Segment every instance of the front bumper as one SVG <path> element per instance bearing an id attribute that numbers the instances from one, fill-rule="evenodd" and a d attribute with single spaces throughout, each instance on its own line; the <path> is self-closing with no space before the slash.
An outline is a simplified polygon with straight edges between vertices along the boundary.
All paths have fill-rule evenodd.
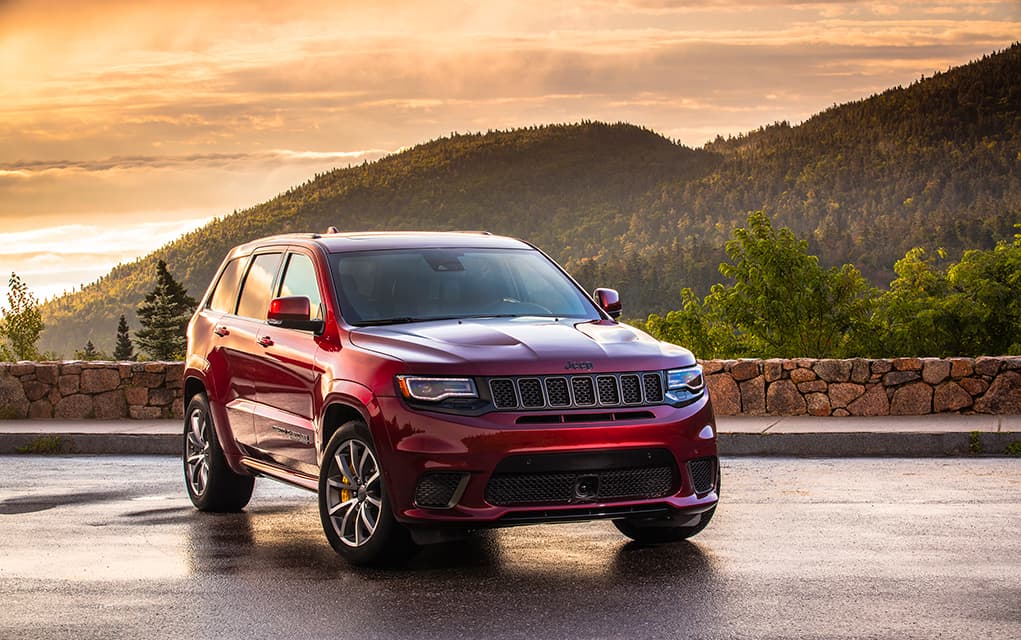
<path id="1" fill-rule="evenodd" d="M 389 498 L 397 521 L 410 525 L 458 525 L 468 528 L 555 521 L 704 512 L 718 501 L 715 482 L 699 493 L 687 463 L 695 459 L 717 459 L 715 422 L 708 396 L 680 409 L 665 405 L 642 408 L 647 416 L 637 419 L 549 424 L 519 424 L 519 418 L 535 416 L 534 412 L 494 412 L 476 417 L 451 415 L 409 409 L 398 397 L 378 397 L 380 411 L 373 416 L 370 426 L 380 458 Z M 493 504 L 486 493 L 495 470 L 507 459 L 535 459 L 579 456 L 586 459 L 627 458 L 629 453 L 660 452 L 670 460 L 675 472 L 668 492 L 655 498 L 602 498 L 596 494 L 573 499 L 569 503 Z M 464 479 L 452 504 L 441 508 L 423 507 L 415 503 L 416 485 L 426 473 L 460 474 Z M 706 425 L 711 427 L 711 437 L 707 437 Z M 575 417 L 586 412 L 569 411 Z"/>

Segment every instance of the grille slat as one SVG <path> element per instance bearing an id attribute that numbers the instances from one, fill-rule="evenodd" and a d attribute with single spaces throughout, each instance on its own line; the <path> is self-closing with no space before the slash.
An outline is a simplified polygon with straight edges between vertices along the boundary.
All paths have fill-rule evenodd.
<path id="1" fill-rule="evenodd" d="M 488 383 L 493 405 L 498 410 L 568 408 L 616 407 L 661 404 L 664 400 L 662 374 L 658 372 L 623 373 L 561 376 L 541 376 L 490 378 Z"/>

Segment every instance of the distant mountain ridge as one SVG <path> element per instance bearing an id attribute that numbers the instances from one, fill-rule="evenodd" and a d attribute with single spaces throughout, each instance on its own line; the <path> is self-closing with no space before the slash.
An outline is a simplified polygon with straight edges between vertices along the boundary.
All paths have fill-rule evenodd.
<path id="1" fill-rule="evenodd" d="M 688 285 L 702 291 L 718 279 L 723 244 L 751 210 L 765 209 L 777 225 L 791 226 L 827 264 L 854 263 L 879 285 L 888 283 L 893 263 L 913 246 L 944 247 L 953 254 L 967 248 L 986 248 L 1012 233 L 1021 220 L 1021 67 L 1021 44 L 902 88 L 829 109 L 796 126 L 780 122 L 732 139 L 719 138 L 700 149 L 689 149 L 648 130 L 627 124 L 581 123 L 472 134 L 454 134 L 360 166 L 326 172 L 266 202 L 214 221 L 129 264 L 123 264 L 83 289 L 43 305 L 47 329 L 39 347 L 69 355 L 89 340 L 109 352 L 121 312 L 137 327 L 133 309 L 154 284 L 155 263 L 161 257 L 194 297 L 201 295 L 226 251 L 238 243 L 270 234 L 295 231 L 395 229 L 484 229 L 533 241 L 567 266 L 586 287 L 613 286 L 621 290 L 627 316 L 635 317 L 676 307 L 678 289 Z"/>

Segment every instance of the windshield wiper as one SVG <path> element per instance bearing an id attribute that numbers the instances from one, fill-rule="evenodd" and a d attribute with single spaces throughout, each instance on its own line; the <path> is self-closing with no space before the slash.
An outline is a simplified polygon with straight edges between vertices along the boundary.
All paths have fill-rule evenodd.
<path id="1" fill-rule="evenodd" d="M 357 326 L 379 326 L 420 322 L 470 319 L 493 318 L 506 318 L 521 317 L 517 314 L 474 314 L 472 315 L 458 315 L 426 317 L 417 317 L 407 316 L 373 320 L 354 323 Z"/>

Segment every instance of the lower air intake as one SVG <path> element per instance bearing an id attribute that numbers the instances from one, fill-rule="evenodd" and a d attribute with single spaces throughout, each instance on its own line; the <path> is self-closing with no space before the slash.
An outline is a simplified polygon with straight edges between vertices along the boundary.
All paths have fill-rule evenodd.
<path id="1" fill-rule="evenodd" d="M 694 490 L 697 494 L 707 493 L 711 491 L 715 488 L 717 459 L 713 457 L 708 457 L 689 461 L 688 466 L 691 477 Z"/>
<path id="2" fill-rule="evenodd" d="M 420 507 L 431 508 L 448 508 L 454 505 L 455 494 L 467 474 L 446 472 L 425 473 L 420 479 L 417 485 L 415 495 L 415 504 Z"/>

